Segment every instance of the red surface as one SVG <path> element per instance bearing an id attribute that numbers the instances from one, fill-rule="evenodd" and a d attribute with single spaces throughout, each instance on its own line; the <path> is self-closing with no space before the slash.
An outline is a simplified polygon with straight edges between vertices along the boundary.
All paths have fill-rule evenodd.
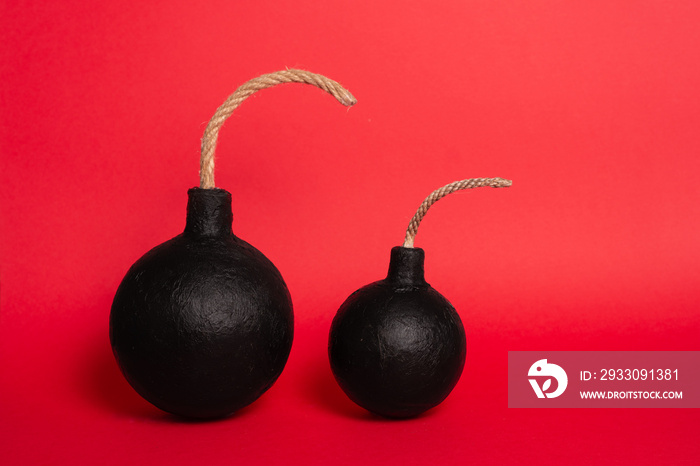
<path id="1" fill-rule="evenodd" d="M 5 2 L 0 9 L 0 217 L 2 258 L 0 308 L 0 463 L 7 464 L 462 464 L 546 463 L 698 464 L 697 409 L 521 410 L 507 409 L 507 350 L 700 350 L 700 185 L 700 106 L 700 5 L 696 2 L 393 1 L 295 2 Z M 297 84 L 264 91 L 243 105 L 223 128 L 216 183 L 234 194 L 234 231 L 264 252 L 285 275 L 296 306 L 296 335 L 289 362 L 279 381 L 258 402 L 228 420 L 210 423 L 180 423 L 139 398 L 119 374 L 108 343 L 108 313 L 114 292 L 125 271 L 143 252 L 182 231 L 187 189 L 197 184 L 198 146 L 206 121 L 230 92 L 251 77 L 286 67 L 299 67 L 328 75 L 346 85 L 360 102 L 348 112 L 319 90 Z M 459 178 L 499 175 L 514 180 L 513 188 L 455 194 L 432 209 L 416 241 L 427 253 L 427 279 L 457 306 L 468 333 L 466 372 L 450 397 L 439 407 L 414 421 L 390 422 L 370 416 L 347 400 L 333 381 L 326 358 L 326 337 L 335 310 L 351 291 L 385 275 L 390 247 L 400 244 L 407 221 L 430 190 Z"/>

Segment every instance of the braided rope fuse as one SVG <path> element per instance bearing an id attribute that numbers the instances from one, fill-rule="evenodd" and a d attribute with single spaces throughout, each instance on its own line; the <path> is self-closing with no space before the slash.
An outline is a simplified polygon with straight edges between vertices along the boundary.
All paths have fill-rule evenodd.
<path id="1" fill-rule="evenodd" d="M 357 102 L 351 93 L 338 83 L 324 76 L 303 70 L 289 69 L 259 76 L 245 83 L 236 89 L 216 111 L 210 120 L 202 137 L 200 167 L 200 187 L 204 189 L 210 189 L 215 187 L 214 176 L 214 164 L 215 152 L 219 131 L 225 121 L 241 103 L 257 91 L 285 83 L 302 83 L 312 85 L 325 91 L 337 99 L 342 105 L 350 107 Z"/>
<path id="2" fill-rule="evenodd" d="M 430 207 L 439 200 L 448 195 L 460 190 L 471 189 L 482 187 L 491 187 L 495 188 L 508 187 L 512 186 L 512 181 L 497 177 L 495 178 L 476 178 L 457 181 L 444 186 L 434 191 L 424 200 L 411 220 L 407 229 L 403 247 L 408 248 L 413 248 L 415 238 L 419 225 Z"/>

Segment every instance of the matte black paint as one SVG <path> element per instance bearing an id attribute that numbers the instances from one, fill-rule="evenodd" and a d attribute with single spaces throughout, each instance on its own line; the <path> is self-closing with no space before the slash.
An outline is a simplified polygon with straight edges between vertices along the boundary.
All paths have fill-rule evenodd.
<path id="1" fill-rule="evenodd" d="M 288 358 L 293 338 L 293 311 L 289 292 L 278 270 L 262 253 L 232 233 L 231 195 L 226 190 L 193 188 L 188 191 L 187 222 L 183 233 L 149 251 L 130 268 L 116 292 L 110 315 L 110 338 L 114 354 L 125 377 L 136 391 L 155 406 L 172 413 L 193 418 L 216 418 L 226 416 L 253 402 L 271 386 L 282 372 Z"/>
<path id="2" fill-rule="evenodd" d="M 394 247 L 392 251 L 388 275 L 386 279 L 372 283 L 353 293 L 342 305 L 332 323 L 329 340 L 329 360 L 336 380 L 350 399 L 367 410 L 386 417 L 397 418 L 413 417 L 441 403 L 452 390 L 461 376 L 466 356 L 466 339 L 463 325 L 453 306 L 424 280 L 424 251 L 419 248 Z"/>

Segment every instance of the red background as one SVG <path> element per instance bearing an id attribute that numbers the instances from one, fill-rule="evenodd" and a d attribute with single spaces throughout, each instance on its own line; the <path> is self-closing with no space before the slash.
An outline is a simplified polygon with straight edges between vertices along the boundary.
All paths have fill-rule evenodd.
<path id="1" fill-rule="evenodd" d="M 507 409 L 507 350 L 700 350 L 699 186 L 700 3 L 692 1 L 374 1 L 170 2 L 5 2 L 0 9 L 0 217 L 2 258 L 0 308 L 0 460 L 5 464 L 254 464 L 304 464 L 609 463 L 694 464 L 700 456 L 697 409 L 523 410 Z M 116 287 L 130 265 L 147 250 L 182 231 L 187 189 L 198 184 L 199 140 L 215 108 L 244 80 L 286 67 L 297 67 L 324 74 L 345 84 L 360 101 L 349 112 L 319 90 L 295 84 L 264 91 L 245 103 L 224 126 L 218 149 L 217 185 L 233 192 L 235 232 L 265 253 L 285 275 L 295 304 L 296 336 L 288 365 L 276 385 L 257 402 L 229 419 L 210 423 L 182 423 L 144 402 L 120 376 L 108 343 L 108 313 Z M 390 248 L 401 243 L 408 220 L 428 192 L 456 179 L 497 175 L 514 180 L 512 189 L 484 189 L 454 195 L 435 206 L 421 228 L 416 245 L 425 249 L 427 278 L 460 311 L 468 336 L 467 366 L 459 385 L 441 406 L 417 419 L 396 423 L 373 417 L 351 403 L 333 381 L 326 357 L 327 330 L 338 305 L 356 288 L 385 276 Z"/>

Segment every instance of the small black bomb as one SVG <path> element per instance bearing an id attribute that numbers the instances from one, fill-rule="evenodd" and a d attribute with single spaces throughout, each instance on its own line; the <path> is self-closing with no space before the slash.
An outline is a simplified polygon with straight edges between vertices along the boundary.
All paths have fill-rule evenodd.
<path id="1" fill-rule="evenodd" d="M 279 271 L 261 252 L 232 233 L 231 193 L 214 187 L 214 150 L 219 129 L 237 106 L 257 90 L 287 82 L 307 83 L 323 89 L 347 107 L 356 102 L 350 93 L 337 83 L 325 77 L 302 70 L 286 70 L 254 78 L 237 89 L 215 113 L 202 138 L 201 187 L 188 190 L 187 218 L 184 232 L 149 251 L 130 268 L 117 290 L 110 313 L 110 339 L 114 355 L 125 378 L 141 396 L 164 411 L 187 417 L 206 419 L 224 417 L 253 402 L 273 384 L 282 372 L 290 352 L 293 336 L 293 309 L 288 289 Z"/>
<path id="2" fill-rule="evenodd" d="M 498 178 L 479 178 L 455 182 L 433 192 L 423 203 L 409 225 L 404 246 L 392 248 L 387 277 L 355 291 L 340 307 L 331 325 L 328 350 L 331 368 L 337 382 L 350 399 L 362 407 L 376 414 L 391 418 L 407 418 L 416 416 L 441 403 L 450 393 L 460 378 L 466 359 L 466 340 L 464 328 L 459 316 L 450 302 L 426 282 L 424 276 L 424 250 L 412 246 L 420 222 L 430 206 L 439 199 L 455 191 L 485 186 L 506 187 L 511 185 L 511 181 Z"/>
<path id="3" fill-rule="evenodd" d="M 462 372 L 466 355 L 466 340 L 463 325 L 453 306 L 424 280 L 424 250 L 417 248 L 394 247 L 391 251 L 389 270 L 387 277 L 364 287 L 352 294 L 342 305 L 333 321 L 330 333 L 329 352 L 332 370 L 338 383 L 351 400 L 370 411 L 386 417 L 401 418 L 415 416 L 435 406 L 445 399 L 457 382 Z"/>

